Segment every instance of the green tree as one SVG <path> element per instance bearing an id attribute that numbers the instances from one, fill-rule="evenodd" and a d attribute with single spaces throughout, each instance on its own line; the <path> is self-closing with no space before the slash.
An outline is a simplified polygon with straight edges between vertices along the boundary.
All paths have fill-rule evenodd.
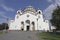
<path id="1" fill-rule="evenodd" d="M 1 23 L 0 26 L 0 30 L 4 29 L 3 28 Z"/>
<path id="2" fill-rule="evenodd" d="M 2 30 L 6 29 L 7 30 L 9 28 L 7 23 L 4 23 L 0 24 L 0 30 Z"/>
<path id="3" fill-rule="evenodd" d="M 54 25 L 58 31 L 59 29 L 60 31 L 60 6 L 56 6 L 58 7 L 53 11 L 52 16 L 51 22 L 53 26 Z"/>

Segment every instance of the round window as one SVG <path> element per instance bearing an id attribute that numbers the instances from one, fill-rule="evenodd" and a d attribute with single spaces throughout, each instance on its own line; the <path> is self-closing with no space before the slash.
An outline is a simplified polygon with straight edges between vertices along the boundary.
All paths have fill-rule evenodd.
<path id="1" fill-rule="evenodd" d="M 29 17 L 29 15 L 26 16 Z"/>

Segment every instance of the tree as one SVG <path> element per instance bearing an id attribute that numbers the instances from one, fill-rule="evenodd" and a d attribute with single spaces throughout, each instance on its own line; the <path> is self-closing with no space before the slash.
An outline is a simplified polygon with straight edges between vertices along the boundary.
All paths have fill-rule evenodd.
<path id="1" fill-rule="evenodd" d="M 60 31 L 60 6 L 56 6 L 58 7 L 53 11 L 52 16 L 51 22 L 53 26 L 54 25 L 58 31 L 59 29 Z"/>
<path id="2" fill-rule="evenodd" d="M 0 30 L 4 29 L 3 28 L 1 23 L 0 26 Z"/>
<path id="3" fill-rule="evenodd" d="M 7 30 L 9 28 L 7 23 L 4 23 L 0 24 L 0 30 L 2 30 L 6 29 Z"/>

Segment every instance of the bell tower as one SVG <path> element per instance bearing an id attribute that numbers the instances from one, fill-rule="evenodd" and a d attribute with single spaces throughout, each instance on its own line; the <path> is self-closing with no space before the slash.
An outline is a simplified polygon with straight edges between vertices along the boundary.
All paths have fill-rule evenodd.
<path id="1" fill-rule="evenodd" d="M 43 18 L 42 11 L 41 10 L 37 10 L 37 16 L 39 20 L 40 18 L 43 22 Z"/>
<path id="2" fill-rule="evenodd" d="M 18 15 L 22 15 L 22 11 L 19 9 L 17 12 Z"/>
<path id="3" fill-rule="evenodd" d="M 39 19 L 40 17 L 41 14 L 42 16 L 42 11 L 41 10 L 37 10 L 37 15 Z"/>
<path id="4" fill-rule="evenodd" d="M 15 15 L 15 19 L 17 19 L 22 15 L 22 11 L 19 9 L 17 12 L 16 17 Z"/>

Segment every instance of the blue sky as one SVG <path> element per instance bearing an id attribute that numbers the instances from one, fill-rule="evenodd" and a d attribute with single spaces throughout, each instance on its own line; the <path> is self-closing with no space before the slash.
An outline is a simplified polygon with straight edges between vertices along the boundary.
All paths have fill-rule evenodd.
<path id="1" fill-rule="evenodd" d="M 50 19 L 51 18 L 51 14 L 53 9 L 56 8 L 56 4 L 60 5 L 60 1 L 58 0 L 0 0 L 0 23 L 5 22 L 6 22 L 6 18 L 10 18 L 11 19 L 12 17 L 12 20 L 15 16 L 16 12 L 18 9 L 22 9 L 22 11 L 25 7 L 30 5 L 37 9 L 39 8 L 40 9 L 43 11 L 43 15 L 44 15 L 46 19 Z"/>

